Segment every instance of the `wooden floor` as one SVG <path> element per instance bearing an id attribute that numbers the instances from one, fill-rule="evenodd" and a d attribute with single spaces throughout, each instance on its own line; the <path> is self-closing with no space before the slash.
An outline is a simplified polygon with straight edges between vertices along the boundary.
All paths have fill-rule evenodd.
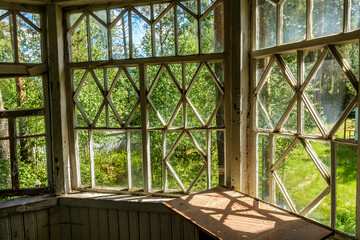
<path id="1" fill-rule="evenodd" d="M 219 187 L 202 193 L 186 196 L 163 203 L 171 209 L 195 224 L 205 232 L 216 239 L 229 239 L 233 240 L 240 239 L 274 239 L 278 240 L 287 239 L 309 240 L 314 239 L 325 239 L 334 234 L 332 229 L 316 223 L 263 202 L 234 191 Z M 340 237 L 336 239 L 347 239 Z"/>

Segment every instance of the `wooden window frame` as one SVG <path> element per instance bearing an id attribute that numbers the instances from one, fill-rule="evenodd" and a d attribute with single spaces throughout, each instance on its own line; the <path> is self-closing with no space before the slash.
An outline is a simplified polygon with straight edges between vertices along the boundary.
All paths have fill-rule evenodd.
<path id="1" fill-rule="evenodd" d="M 249 125 L 251 133 L 248 138 L 249 144 L 249 153 L 250 161 L 255 167 L 250 169 L 252 178 L 251 188 L 256 197 L 258 190 L 257 164 L 258 166 L 257 151 L 257 135 L 262 133 L 269 135 L 269 178 L 269 202 L 274 204 L 275 198 L 275 182 L 277 183 L 287 202 L 291 211 L 296 212 L 295 207 L 275 171 L 276 168 L 282 161 L 274 163 L 274 136 L 294 137 L 294 141 L 278 160 L 284 160 L 286 156 L 291 150 L 297 142 L 300 142 L 316 165 L 320 161 L 313 152 L 307 140 L 316 140 L 330 142 L 331 162 L 331 169 L 330 173 L 326 171 L 320 173 L 327 179 L 328 187 L 322 192 L 306 207 L 298 214 L 305 215 L 313 208 L 329 193 L 331 197 L 331 212 L 330 227 L 336 228 L 336 186 L 337 144 L 348 144 L 356 147 L 360 152 L 360 145 L 356 140 L 337 139 L 333 137 L 337 130 L 355 106 L 360 104 L 360 98 L 357 96 L 360 91 L 358 81 L 347 64 L 336 49 L 335 45 L 340 44 L 355 43 L 359 43 L 360 30 L 350 30 L 350 20 L 351 0 L 344 0 L 343 13 L 343 31 L 338 34 L 316 38 L 312 36 L 312 12 L 313 0 L 307 0 L 306 17 L 306 39 L 302 41 L 286 44 L 282 44 L 282 41 L 277 40 L 276 46 L 262 49 L 257 49 L 257 38 L 258 34 L 257 25 L 257 20 L 256 0 L 252 0 L 251 38 L 252 46 L 251 56 L 250 103 L 251 108 L 250 113 L 251 119 Z M 303 62 L 303 52 L 307 50 L 321 49 L 324 48 L 323 52 L 314 67 L 314 69 L 318 69 L 325 57 L 327 53 L 331 53 L 334 58 L 341 68 L 349 81 L 353 86 L 357 94 L 349 105 L 344 111 L 331 130 L 327 132 L 322 125 L 319 117 L 316 112 L 309 109 L 310 114 L 315 121 L 321 132 L 321 136 L 312 136 L 303 134 L 303 104 L 310 106 L 309 101 L 303 91 L 312 78 L 316 71 L 312 71 L 311 76 L 304 79 L 303 72 L 304 67 Z M 272 130 L 267 130 L 257 129 L 257 95 L 260 90 L 256 77 L 257 60 L 266 58 L 270 57 L 272 62 L 265 71 L 269 73 L 271 69 L 271 65 L 276 61 L 284 74 L 286 79 L 292 79 L 291 87 L 293 88 L 294 96 L 288 107 L 280 120 L 278 125 Z M 357 187 L 356 200 L 357 204 L 356 211 L 356 238 L 360 240 L 360 209 L 359 205 L 360 199 L 360 154 L 357 155 Z M 297 101 L 297 133 L 293 134 L 281 131 L 281 127 L 285 122 Z M 284 65 L 280 55 L 297 53 L 297 80 L 293 77 L 289 76 L 291 73 L 285 64 Z M 268 0 L 277 5 L 277 39 L 281 39 L 281 26 L 282 13 L 281 8 L 284 0 L 276 1 Z"/>
<path id="2" fill-rule="evenodd" d="M 226 44 L 226 37 L 224 33 L 224 51 L 220 53 L 202 54 L 201 42 L 201 20 L 217 7 L 222 2 L 224 10 L 229 4 L 229 0 L 218 0 L 205 12 L 201 15 L 200 6 L 200 0 L 198 0 L 198 14 L 190 13 L 198 22 L 198 31 L 199 55 L 178 55 L 178 42 L 175 41 L 175 56 L 170 56 L 143 58 L 133 58 L 131 52 L 128 59 L 112 59 L 111 44 L 111 40 L 108 40 L 109 60 L 101 61 L 71 62 L 71 33 L 83 17 L 94 16 L 91 10 L 108 10 L 114 8 L 124 7 L 123 12 L 132 10 L 136 12 L 135 7 L 124 4 L 94 5 L 81 8 L 82 14 L 71 28 L 68 22 L 65 29 L 67 38 L 66 44 L 68 53 L 66 61 L 69 69 L 69 73 L 75 69 L 93 69 L 99 66 L 104 67 L 122 67 L 135 66 L 139 67 L 140 84 L 139 97 L 139 104 L 146 107 L 141 107 L 141 128 L 135 129 L 128 127 L 116 129 L 126 133 L 127 142 L 131 141 L 129 137 L 131 131 L 141 130 L 142 134 L 143 173 L 144 183 L 143 194 L 151 193 L 157 195 L 168 195 L 167 181 L 164 177 L 163 185 L 163 189 L 155 192 L 151 190 L 150 155 L 150 143 L 149 136 L 150 131 L 158 131 L 164 133 L 168 131 L 182 130 L 183 132 L 177 142 L 180 142 L 183 135 L 186 134 L 192 139 L 192 134 L 188 131 L 205 131 L 207 136 L 207 141 L 206 153 L 201 154 L 206 161 L 201 173 L 206 169 L 210 172 L 210 152 L 209 154 L 210 131 L 225 131 L 225 138 L 228 138 L 230 128 L 226 127 L 211 127 L 209 123 L 202 122 L 203 127 L 197 128 L 184 127 L 182 128 L 172 128 L 167 125 L 169 124 L 162 121 L 163 128 L 151 128 L 148 124 L 148 107 L 153 107 L 150 100 L 151 89 L 147 90 L 146 67 L 153 65 L 161 65 L 161 68 L 169 68 L 168 64 L 200 63 L 199 71 L 203 68 L 210 69 L 208 62 L 222 62 L 224 67 L 224 83 L 225 87 L 220 87 L 222 92 L 230 92 L 229 75 L 229 65 L 225 63 L 229 58 L 225 52 L 230 48 Z M 71 178 L 72 188 L 78 190 L 83 191 L 132 193 L 139 194 L 139 190 L 119 189 L 100 187 L 95 186 L 93 153 L 90 153 L 91 171 L 91 184 L 90 188 L 81 186 L 80 179 L 80 170 L 76 145 L 77 140 L 76 133 L 77 130 L 88 130 L 91 135 L 91 130 L 112 130 L 109 128 L 97 129 L 92 122 L 88 127 L 75 127 L 75 118 L 70 116 L 69 126 L 70 142 Z M 152 55 L 155 56 L 154 27 L 158 20 L 172 8 L 178 6 L 186 10 L 179 1 L 168 1 L 170 4 L 160 16 L 150 21 L 152 32 Z M 72 86 L 72 90 L 68 92 L 67 97 L 72 103 L 75 91 L 70 74 L 67 75 L 67 83 Z M 181 97 L 184 106 L 189 102 L 187 95 L 188 93 L 182 89 L 181 85 L 172 77 L 174 84 L 180 86 L 182 92 Z M 169 156 L 164 153 L 163 160 L 163 174 L 172 169 L 167 160 Z M 217 106 L 217 110 L 222 103 L 225 109 L 227 104 L 230 99 L 229 94 L 224 94 Z M 70 7 L 64 9 L 64 15 L 67 20 L 70 13 L 79 12 L 78 7 Z M 182 189 L 182 193 L 189 193 L 195 182 L 187 189 L 177 180 Z M 224 159 L 228 159 L 229 152 L 228 141 L 225 140 L 226 155 Z M 231 121 L 229 114 L 225 111 L 225 126 Z M 69 108 L 74 117 L 75 108 L 75 105 L 73 102 Z M 217 81 L 215 75 L 210 72 L 216 85 L 220 85 Z M 210 188 L 210 174 L 207 174 L 208 182 L 206 187 Z M 113 22 L 106 27 L 109 34 Z M 163 138 L 162 145 L 166 147 L 166 138 Z M 227 20 L 224 13 L 224 27 Z M 216 110 L 210 118 L 215 118 Z M 138 6 L 147 4 L 146 0 Z M 127 183 L 131 187 L 131 178 Z M 127 148 L 127 156 L 131 150 Z M 177 25 L 176 16 L 175 18 L 175 26 Z M 178 32 L 175 31 L 175 40 Z M 200 120 L 199 114 L 195 113 Z M 196 148 L 196 141 L 193 142 Z M 198 174 L 197 179 L 202 174 Z M 226 179 L 230 179 L 229 174 Z M 174 146 L 171 151 L 175 150 Z M 154 4 L 150 4 L 151 8 Z"/>
<path id="3" fill-rule="evenodd" d="M 49 193 L 53 191 L 52 150 L 52 145 L 50 141 L 51 136 L 50 123 L 50 105 L 47 57 L 47 36 L 46 13 L 44 7 L 16 4 L 16 5 L 4 2 L 5 3 L 0 3 L 0 9 L 8 10 L 8 12 L 0 16 L 1 19 L 12 14 L 14 29 L 14 35 L 17 36 L 16 19 L 16 15 L 20 17 L 30 25 L 38 32 L 41 33 L 41 63 L 20 63 L 19 58 L 19 52 L 17 40 L 17 37 L 13 37 L 14 55 L 14 62 L 0 63 L 0 80 L 3 78 L 10 78 L 31 77 L 38 76 L 42 78 L 43 90 L 43 101 L 44 107 L 39 109 L 33 109 L 4 111 L 0 112 L 0 119 L 8 119 L 9 136 L 0 140 L 9 140 L 10 150 L 10 156 L 12 185 L 12 189 L 8 189 L 0 190 L 0 197 L 31 195 Z M 24 138 L 33 138 L 36 137 L 45 137 L 46 141 L 47 180 L 47 187 L 20 188 L 19 183 L 19 175 L 17 151 L 17 139 Z M 45 134 L 27 136 L 25 137 L 17 136 L 16 121 L 17 118 L 26 117 L 31 117 L 34 116 L 43 116 L 45 123 Z M 20 11 L 35 13 L 39 13 L 41 18 L 40 27 L 35 26 L 35 25 L 20 13 Z"/>

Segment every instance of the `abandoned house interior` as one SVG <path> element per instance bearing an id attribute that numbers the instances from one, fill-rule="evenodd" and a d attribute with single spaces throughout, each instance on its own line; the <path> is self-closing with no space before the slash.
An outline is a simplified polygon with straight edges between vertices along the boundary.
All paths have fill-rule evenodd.
<path id="1" fill-rule="evenodd" d="M 29 239 L 292 239 L 360 239 L 360 158 L 358 142 L 359 70 L 360 0 L 9 0 L 0 0 L 0 240 Z"/>

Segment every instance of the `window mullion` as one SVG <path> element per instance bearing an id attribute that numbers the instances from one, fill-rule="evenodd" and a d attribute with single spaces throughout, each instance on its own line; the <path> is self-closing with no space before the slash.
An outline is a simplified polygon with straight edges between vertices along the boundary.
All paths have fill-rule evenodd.
<path id="1" fill-rule="evenodd" d="M 131 189 L 132 187 L 132 173 L 131 154 L 131 134 L 129 130 L 126 130 L 126 148 L 127 164 L 128 182 L 128 188 Z"/>
<path id="2" fill-rule="evenodd" d="M 18 190 L 19 188 L 19 171 L 18 162 L 17 147 L 16 128 L 16 118 L 10 118 L 8 119 L 9 137 L 10 151 L 11 167 L 12 190 Z"/>
<path id="3" fill-rule="evenodd" d="M 14 59 L 15 63 L 19 63 L 19 46 L 18 33 L 18 29 L 17 24 L 15 11 L 13 11 L 11 15 L 12 16 L 13 26 L 13 39 L 14 55 Z"/>
<path id="4" fill-rule="evenodd" d="M 283 40 L 282 36 L 283 30 L 283 1 L 282 1 L 277 4 L 277 36 L 276 41 L 278 46 L 282 44 L 282 40 Z"/>
<path id="5" fill-rule="evenodd" d="M 331 193 L 331 206 L 330 221 L 330 225 L 332 228 L 336 228 L 336 189 L 337 169 L 337 143 L 333 142 L 331 142 L 331 179 L 330 183 L 331 189 L 330 195 Z"/>
<path id="6" fill-rule="evenodd" d="M 303 51 L 297 51 L 297 85 L 296 89 L 297 93 L 297 133 L 300 135 L 304 134 L 303 133 L 303 124 L 304 108 L 302 100 L 301 95 L 302 94 L 299 90 L 303 82 L 304 74 L 304 66 L 303 55 Z"/>
<path id="7" fill-rule="evenodd" d="M 140 89 L 141 119 L 142 144 L 143 162 L 143 176 L 144 192 L 150 192 L 151 188 L 151 179 L 150 156 L 150 151 L 149 126 L 149 118 L 147 97 L 147 88 L 146 69 L 146 65 L 140 63 L 139 68 Z"/>
<path id="8" fill-rule="evenodd" d="M 132 45 L 133 46 L 132 25 L 132 18 L 131 13 L 132 13 L 130 9 L 128 11 L 128 17 L 129 39 L 129 55 L 131 60 L 133 57 L 133 49 Z"/>
<path id="9" fill-rule="evenodd" d="M 91 129 L 89 129 L 88 132 L 89 150 L 90 162 L 90 166 L 91 182 L 91 186 L 92 188 L 95 187 L 95 170 L 94 157 L 93 140 L 93 134 Z"/>
<path id="10" fill-rule="evenodd" d="M 274 163 L 274 139 L 275 135 L 274 134 L 270 134 L 269 137 L 269 172 L 270 170 L 269 179 L 269 202 L 273 204 L 275 204 L 275 182 L 274 178 L 273 173 L 274 172 L 270 171 L 271 168 Z"/>
<path id="11" fill-rule="evenodd" d="M 163 159 L 162 164 L 163 184 L 163 191 L 166 192 L 167 192 L 168 188 L 167 169 L 167 166 L 165 160 L 167 156 L 166 153 L 167 152 L 166 145 L 166 132 L 164 129 L 162 132 L 162 155 Z"/>
<path id="12" fill-rule="evenodd" d="M 92 49 L 91 38 L 90 23 L 90 19 L 88 11 L 86 14 L 87 33 L 87 37 L 88 47 L 88 60 L 91 61 L 92 61 Z"/>
<path id="13" fill-rule="evenodd" d="M 344 0 L 343 5 L 344 3 L 343 12 L 343 32 L 347 32 L 349 31 L 351 27 L 350 28 L 351 18 L 351 0 Z"/>
<path id="14" fill-rule="evenodd" d="M 308 40 L 312 39 L 312 26 L 313 16 L 312 12 L 313 8 L 313 0 L 307 0 L 306 3 L 306 40 Z"/>

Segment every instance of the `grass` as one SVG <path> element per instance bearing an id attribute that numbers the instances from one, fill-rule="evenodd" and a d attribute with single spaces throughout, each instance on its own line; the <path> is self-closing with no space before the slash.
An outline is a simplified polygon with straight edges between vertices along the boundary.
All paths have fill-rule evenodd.
<path id="1" fill-rule="evenodd" d="M 327 184 L 311 159 L 300 143 L 298 143 L 276 170 L 299 212 L 312 201 L 319 194 L 327 187 Z M 338 159 L 337 172 L 337 207 L 336 211 L 337 215 L 337 220 L 336 228 L 351 235 L 355 235 L 356 186 L 356 172 L 357 148 L 353 146 L 342 144 L 338 144 L 337 159 Z M 307 217 L 311 218 L 326 225 L 330 225 L 330 193 Z M 330 144 L 325 142 L 310 141 L 311 146 L 318 156 L 323 162 L 330 172 Z M 293 139 L 277 137 L 275 140 L 275 156 L 279 157 Z M 280 192 L 276 192 L 276 204 L 284 208 L 286 204 Z M 261 146 L 259 141 L 259 160 L 267 146 Z M 259 194 L 263 191 L 260 181 L 266 181 L 269 179 L 259 179 Z M 261 161 L 259 161 L 259 173 L 261 173 Z"/>

